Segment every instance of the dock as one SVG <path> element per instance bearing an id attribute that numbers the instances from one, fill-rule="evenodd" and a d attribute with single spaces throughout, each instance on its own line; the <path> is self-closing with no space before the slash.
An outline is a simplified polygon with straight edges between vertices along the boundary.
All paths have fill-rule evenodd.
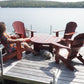
<path id="1" fill-rule="evenodd" d="M 49 84 L 53 77 L 53 72 L 54 70 L 58 71 L 59 67 L 59 65 L 56 65 L 54 58 L 53 56 L 52 60 L 44 60 L 46 59 L 41 56 L 34 56 L 33 54 L 29 54 L 24 56 L 22 60 L 16 61 L 10 64 L 10 66 L 5 69 L 4 70 L 4 74 L 3 74 L 5 79 L 7 79 L 15 81 L 17 80 L 18 81 L 26 83 L 38 84 L 41 83 L 39 84 L 43 83 L 42 84 L 48 83 Z"/>
<path id="2" fill-rule="evenodd" d="M 61 61 L 60 64 L 56 64 L 55 61 L 54 57 L 53 56 L 51 60 L 45 60 L 45 58 L 43 56 L 39 55 L 40 56 L 35 56 L 31 53 L 26 55 L 23 53 L 23 58 L 20 60 L 16 60 L 15 58 L 10 60 L 9 60 L 3 64 L 4 68 L 3 78 L 4 77 L 6 79 L 15 81 L 19 81 L 23 83 L 32 84 L 50 84 L 50 81 L 54 80 L 53 79 L 53 74 L 54 70 L 56 74 L 55 74 L 56 76 L 55 81 L 56 79 L 56 84 L 84 84 L 84 66 L 78 59 L 74 59 L 72 62 L 73 66 L 77 69 L 74 71 L 70 71 Z M 83 47 L 80 52 L 84 57 L 84 47 Z"/>

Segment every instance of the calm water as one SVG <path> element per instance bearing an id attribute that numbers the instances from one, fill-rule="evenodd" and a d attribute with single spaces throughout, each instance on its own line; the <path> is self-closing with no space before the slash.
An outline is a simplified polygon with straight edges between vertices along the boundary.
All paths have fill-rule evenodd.
<path id="1" fill-rule="evenodd" d="M 24 22 L 26 28 L 30 29 L 32 24 L 32 29 L 37 31 L 39 33 L 49 33 L 50 31 L 49 32 L 50 28 L 50 25 L 52 25 L 52 31 L 61 29 L 65 29 L 66 23 L 70 21 L 74 21 L 77 22 L 78 26 L 76 30 L 78 33 L 83 32 L 84 32 L 84 10 L 83 8 L 79 9 L 81 8 L 0 8 L 0 21 L 4 21 L 7 26 L 7 30 L 8 32 L 12 32 L 13 30 L 12 23 L 15 21 L 20 21 Z"/>

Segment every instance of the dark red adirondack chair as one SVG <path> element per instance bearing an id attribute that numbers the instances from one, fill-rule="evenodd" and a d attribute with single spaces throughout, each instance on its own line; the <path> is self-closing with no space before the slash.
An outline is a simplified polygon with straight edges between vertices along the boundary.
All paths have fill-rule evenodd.
<path id="1" fill-rule="evenodd" d="M 69 69 L 73 71 L 74 69 L 74 68 L 71 64 L 71 60 L 75 58 L 78 58 L 84 65 L 84 59 L 83 59 L 81 54 L 79 52 L 79 55 L 77 55 L 79 51 L 79 49 L 83 46 L 84 42 L 84 33 L 82 33 L 78 35 L 73 39 L 75 40 L 72 40 L 73 41 L 70 40 L 68 41 L 71 41 L 71 46 L 70 48 L 72 49 L 69 50 L 69 54 L 67 56 L 63 56 L 58 53 L 59 52 L 60 48 L 61 48 L 59 44 L 59 49 L 58 47 L 59 50 L 57 50 L 58 52 L 56 52 L 57 57 L 56 58 L 56 62 L 59 63 L 59 60 L 63 60 L 62 61 Z M 55 45 L 54 44 L 54 46 L 55 46 Z M 66 48 L 66 47 L 65 46 L 65 48 Z"/>
<path id="2" fill-rule="evenodd" d="M 36 31 L 31 31 L 26 29 L 25 28 L 24 23 L 20 21 L 15 21 L 13 24 L 14 31 L 17 36 L 17 37 L 22 38 L 26 38 L 27 36 L 26 37 L 26 33 L 27 31 L 29 35 L 29 31 L 31 32 L 31 37 L 33 37 L 33 32 L 34 32 Z"/>
<path id="3" fill-rule="evenodd" d="M 77 25 L 75 22 L 70 22 L 68 23 L 67 24 L 65 30 L 55 31 L 53 32 L 56 33 L 57 38 L 59 36 L 59 32 L 65 31 L 64 34 L 63 38 L 60 43 L 59 41 L 59 43 L 67 45 L 66 44 L 68 45 L 67 40 L 67 39 L 71 39 L 73 35 L 73 34 L 77 33 L 75 32 Z"/>

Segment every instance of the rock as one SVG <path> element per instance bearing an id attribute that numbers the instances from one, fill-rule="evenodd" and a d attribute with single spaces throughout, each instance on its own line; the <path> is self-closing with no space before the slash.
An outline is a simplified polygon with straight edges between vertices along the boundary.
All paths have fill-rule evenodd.
<path id="1" fill-rule="evenodd" d="M 52 57 L 52 53 L 46 50 L 45 50 L 42 55 L 45 59 L 51 59 Z"/>

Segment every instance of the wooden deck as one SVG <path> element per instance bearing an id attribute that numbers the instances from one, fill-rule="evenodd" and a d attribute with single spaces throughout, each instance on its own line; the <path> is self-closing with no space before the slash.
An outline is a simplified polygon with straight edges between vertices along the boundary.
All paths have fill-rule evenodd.
<path id="1" fill-rule="evenodd" d="M 74 59 L 72 64 L 75 66 L 76 70 L 73 72 L 66 68 L 66 66 L 62 63 L 59 64 L 59 65 L 55 63 L 54 57 L 53 56 L 52 60 L 44 60 L 46 59 L 41 56 L 42 55 L 36 56 L 32 55 L 34 54 L 29 54 L 27 55 L 23 54 L 23 59 L 18 61 L 17 61 L 14 59 L 11 60 L 6 62 L 4 65 L 4 78 L 16 81 L 18 81 L 29 84 L 49 84 L 52 79 L 53 79 L 53 71 L 56 71 L 56 84 L 84 84 L 84 65 L 77 60 L 78 59 Z M 84 47 L 83 47 L 80 52 L 81 52 L 84 57 Z"/>
<path id="2" fill-rule="evenodd" d="M 53 76 L 53 72 L 54 70 L 58 71 L 59 67 L 59 65 L 58 65 L 53 61 L 55 61 L 53 56 L 52 60 L 44 60 L 46 59 L 41 56 L 35 56 L 32 54 L 27 54 L 29 55 L 25 55 L 25 56 L 22 60 L 18 61 L 16 61 L 10 64 L 10 66 L 4 69 L 4 78 L 17 81 L 23 82 L 26 83 L 37 84 L 41 83 L 39 84 L 43 83 L 41 84 L 46 83 L 50 83 L 51 79 L 52 81 Z"/>

